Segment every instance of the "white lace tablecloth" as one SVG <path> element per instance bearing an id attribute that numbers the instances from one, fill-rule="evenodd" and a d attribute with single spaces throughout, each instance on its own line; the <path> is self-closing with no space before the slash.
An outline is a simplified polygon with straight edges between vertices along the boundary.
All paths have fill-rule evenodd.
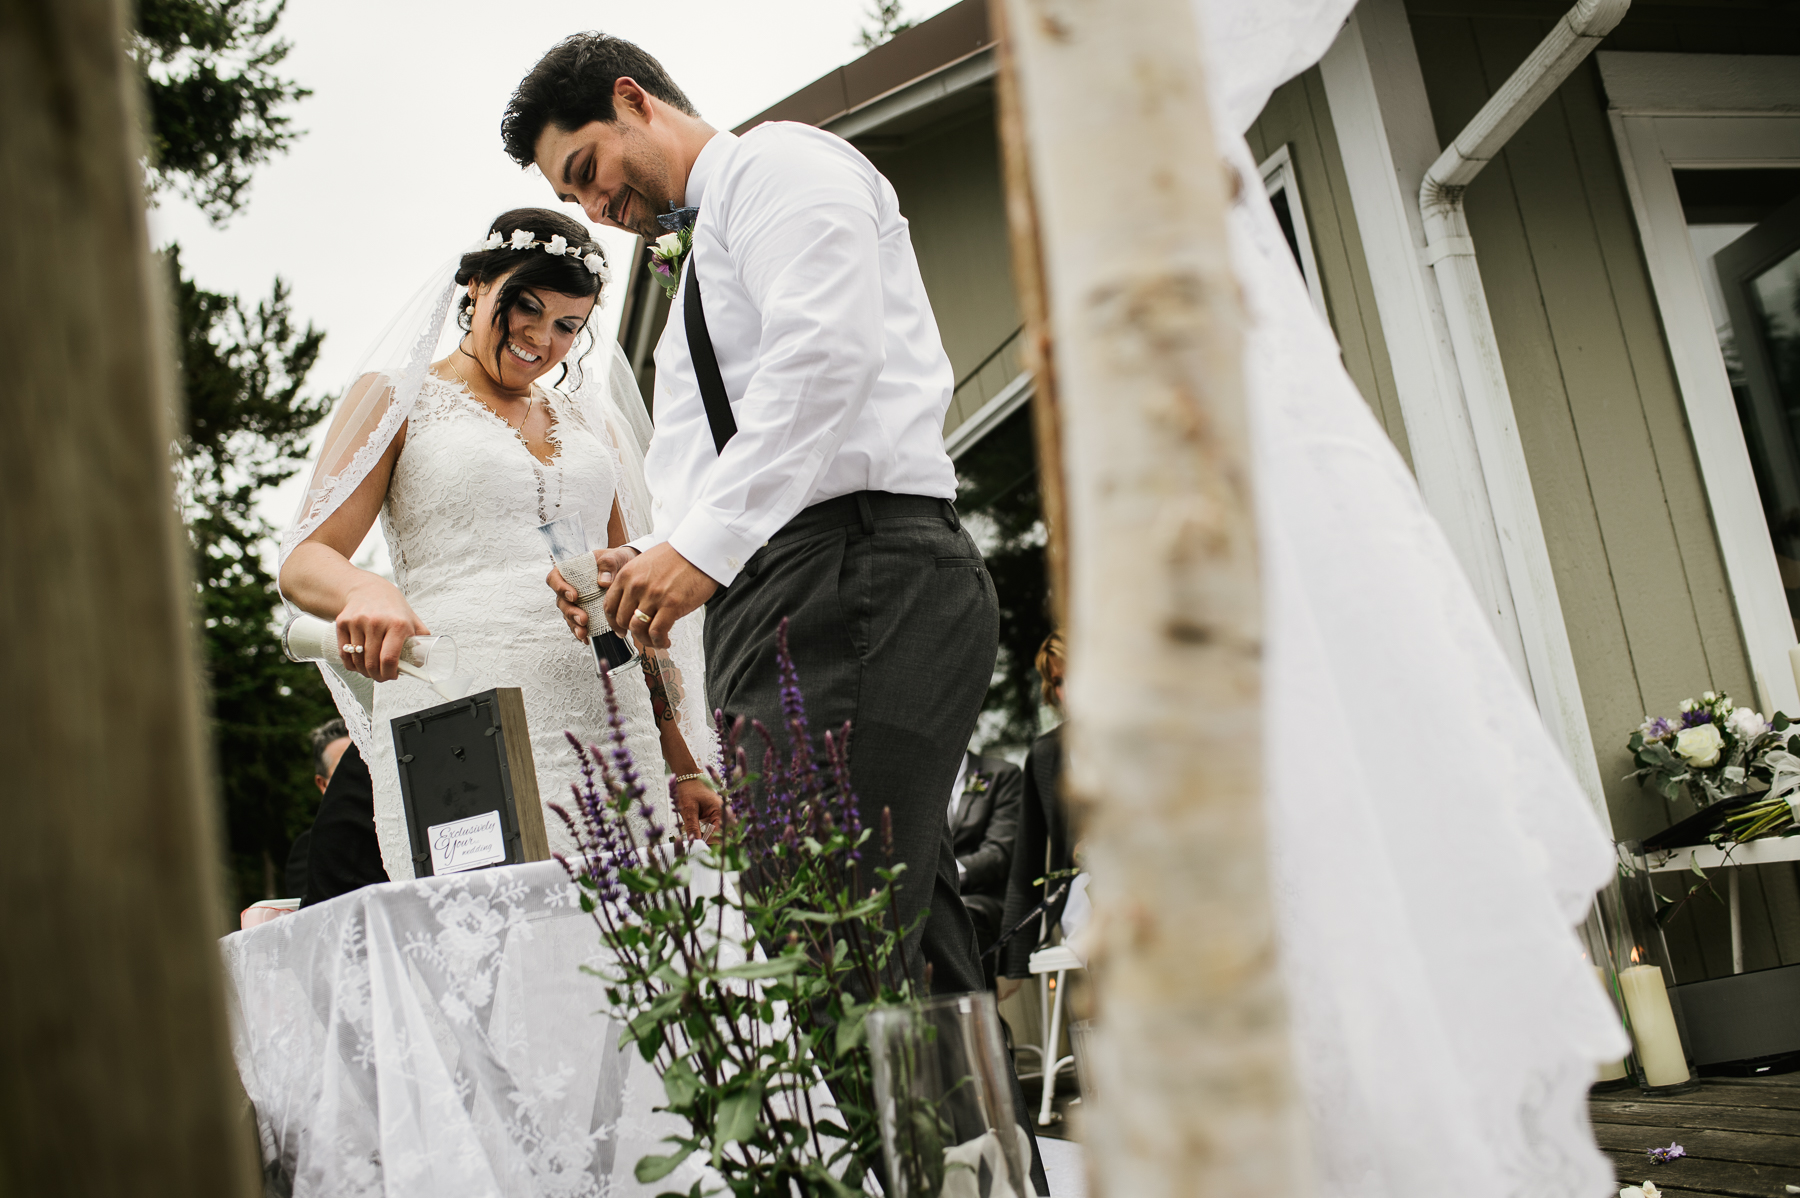
<path id="1" fill-rule="evenodd" d="M 268 1193 L 309 1198 L 519 1198 L 588 1198 L 688 1188 L 683 1169 L 651 1188 L 631 1181 L 634 1162 L 680 1125 L 648 1110 L 662 1099 L 660 1081 L 635 1052 L 618 1051 L 619 1028 L 598 1012 L 605 1002 L 600 982 L 581 967 L 599 963 L 599 935 L 559 865 L 543 862 L 370 887 L 223 939 L 236 1063 L 256 1113 Z"/>

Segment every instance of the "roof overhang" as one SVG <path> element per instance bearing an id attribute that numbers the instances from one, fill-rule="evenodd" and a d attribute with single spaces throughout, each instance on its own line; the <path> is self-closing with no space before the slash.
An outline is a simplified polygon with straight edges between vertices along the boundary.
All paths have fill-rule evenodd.
<path id="1" fill-rule="evenodd" d="M 853 141 L 873 135 L 883 137 L 902 136 L 924 126 L 989 101 L 998 64 L 995 46 L 989 45 L 821 123 L 820 127 Z"/>
<path id="2" fill-rule="evenodd" d="M 736 127 L 738 134 L 766 121 L 797 121 L 835 132 L 849 140 L 898 137 L 991 100 L 992 81 L 997 72 L 995 44 L 988 16 L 988 0 L 965 0 L 902 32 L 857 59 L 818 78 Z"/>

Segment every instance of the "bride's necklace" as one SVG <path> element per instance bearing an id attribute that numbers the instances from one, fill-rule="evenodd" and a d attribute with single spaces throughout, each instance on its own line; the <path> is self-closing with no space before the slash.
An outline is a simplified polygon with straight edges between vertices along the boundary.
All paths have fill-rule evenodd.
<path id="1" fill-rule="evenodd" d="M 450 362 L 451 368 L 469 395 L 509 428 L 526 452 L 536 483 L 538 512 L 540 523 L 548 523 L 551 518 L 547 504 L 546 466 L 532 450 L 529 442 L 522 430 L 524 425 L 530 418 L 537 395 L 536 388 L 532 388 L 528 397 L 527 408 L 519 423 L 515 426 L 476 392 L 452 356 Z M 558 495 L 552 507 L 559 511 L 563 483 L 562 474 L 558 470 Z M 456 353 L 464 352 L 459 344 Z"/>
<path id="2" fill-rule="evenodd" d="M 523 439 L 522 426 L 528 422 L 535 403 L 536 395 L 535 386 L 528 395 L 527 408 L 519 423 L 515 425 L 477 393 L 462 372 L 458 363 L 452 358 L 450 363 L 453 371 L 471 396 L 490 408 L 498 418 Z M 463 352 L 459 345 L 457 353 Z"/>

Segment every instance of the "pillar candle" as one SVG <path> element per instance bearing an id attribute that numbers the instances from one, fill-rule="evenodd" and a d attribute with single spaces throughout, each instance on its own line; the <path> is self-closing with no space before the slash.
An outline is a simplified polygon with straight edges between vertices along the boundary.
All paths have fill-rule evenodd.
<path id="1" fill-rule="evenodd" d="M 1627 1076 L 1626 1062 L 1622 1059 L 1601 1063 L 1597 1068 L 1596 1082 L 1604 1082 L 1617 1080 Z M 1602 966 L 1594 966 L 1594 971 L 1602 989 L 1611 994 L 1606 971 Z"/>
<path id="2" fill-rule="evenodd" d="M 1689 1081 L 1689 1070 L 1660 968 L 1649 964 L 1627 967 L 1618 976 L 1646 1086 L 1654 1088 L 1681 1084 Z"/>

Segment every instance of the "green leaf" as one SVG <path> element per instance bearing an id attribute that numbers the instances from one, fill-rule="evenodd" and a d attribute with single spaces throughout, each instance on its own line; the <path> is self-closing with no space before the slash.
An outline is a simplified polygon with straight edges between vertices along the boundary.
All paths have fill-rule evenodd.
<path id="1" fill-rule="evenodd" d="M 694 1101 L 700 1091 L 700 1081 L 684 1060 L 675 1060 L 663 1074 L 664 1089 L 671 1107 L 678 1111 L 685 1111 Z"/>
<path id="2" fill-rule="evenodd" d="M 804 958 L 796 954 L 778 957 L 771 960 L 749 962 L 717 971 L 716 976 L 723 978 L 758 979 L 790 975 L 798 970 L 805 962 Z"/>
<path id="3" fill-rule="evenodd" d="M 652 1013 L 646 1012 L 635 1017 L 629 1021 L 628 1029 L 622 1038 L 629 1037 L 637 1042 L 642 1058 L 648 1062 L 653 1060 L 664 1043 L 664 1033 L 660 1019 Z"/>
<path id="4" fill-rule="evenodd" d="M 860 1046 L 864 1042 L 866 1008 L 853 1008 L 851 1012 L 846 1012 L 845 1017 L 838 1022 L 836 1029 L 836 1054 L 842 1056 Z"/>
<path id="5" fill-rule="evenodd" d="M 817 1184 L 825 1186 L 830 1192 L 832 1198 L 862 1198 L 863 1193 L 861 1189 L 851 1187 L 817 1161 L 807 1163 L 803 1170 L 806 1176 Z"/>
<path id="6" fill-rule="evenodd" d="M 664 1156 L 648 1155 L 639 1159 L 634 1168 L 634 1175 L 637 1181 L 643 1184 L 649 1184 L 657 1181 L 668 1175 L 686 1159 L 687 1153 L 680 1152 Z"/>
<path id="7" fill-rule="evenodd" d="M 720 1103 L 714 1131 L 715 1145 L 721 1145 L 747 1140 L 755 1133 L 761 1106 L 762 1086 L 754 1082 L 727 1094 Z"/>

